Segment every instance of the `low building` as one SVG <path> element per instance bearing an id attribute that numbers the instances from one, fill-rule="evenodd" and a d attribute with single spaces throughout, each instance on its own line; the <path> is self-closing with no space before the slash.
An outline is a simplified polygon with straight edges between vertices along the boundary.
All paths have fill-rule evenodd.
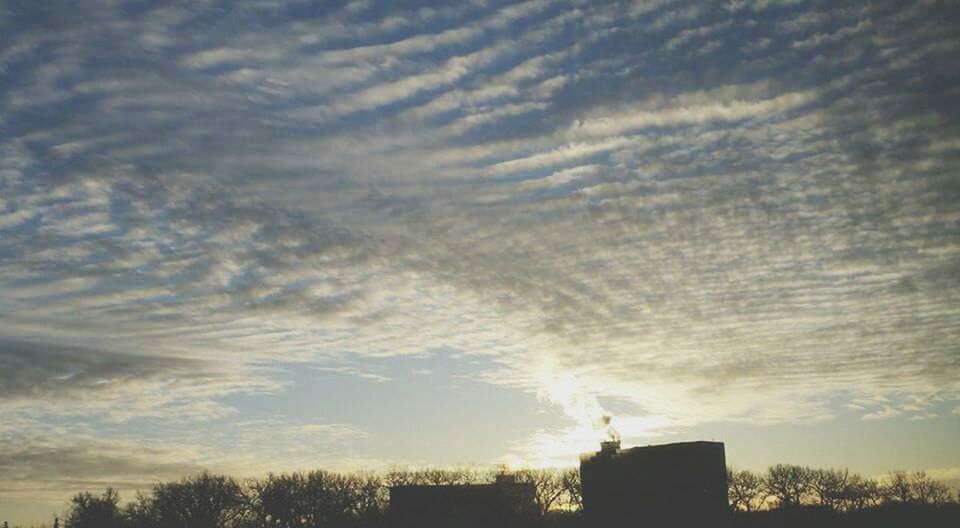
<path id="1" fill-rule="evenodd" d="M 677 527 L 724 526 L 729 518 L 724 443 L 700 441 L 621 449 L 619 442 L 603 442 L 599 452 L 581 456 L 581 476 L 584 519 L 587 527 Z"/>
<path id="2" fill-rule="evenodd" d="M 394 528 L 527 528 L 535 523 L 537 514 L 534 485 L 527 483 L 518 483 L 506 476 L 498 478 L 495 483 L 476 485 L 405 485 L 390 487 L 390 507 L 389 514 L 390 526 Z"/>

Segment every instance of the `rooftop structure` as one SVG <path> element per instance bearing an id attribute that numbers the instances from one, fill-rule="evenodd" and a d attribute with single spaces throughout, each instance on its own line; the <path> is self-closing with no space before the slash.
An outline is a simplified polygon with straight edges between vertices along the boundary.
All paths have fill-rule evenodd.
<path id="1" fill-rule="evenodd" d="M 390 525 L 395 528 L 518 528 L 531 526 L 536 517 L 535 490 L 532 484 L 516 482 L 508 477 L 502 477 L 492 484 L 468 485 L 409 485 L 390 487 Z"/>

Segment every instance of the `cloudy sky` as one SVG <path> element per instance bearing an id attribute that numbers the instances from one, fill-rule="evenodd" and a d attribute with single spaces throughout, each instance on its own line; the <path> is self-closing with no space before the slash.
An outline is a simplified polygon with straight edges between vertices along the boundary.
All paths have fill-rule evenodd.
<path id="1" fill-rule="evenodd" d="M 342 469 L 454 464 L 571 465 L 606 434 L 600 418 L 607 413 L 627 445 L 698 439 L 725 440 L 729 463 L 757 470 L 775 462 L 844 467 L 874 476 L 895 468 L 926 469 L 943 478 L 960 477 L 960 67 L 960 6 L 953 2 L 637 1 L 310 2 L 300 1 L 12 1 L 0 2 L 0 517 L 45 520 L 74 491 L 113 485 L 127 491 L 205 468 L 239 476 L 299 468 Z"/>

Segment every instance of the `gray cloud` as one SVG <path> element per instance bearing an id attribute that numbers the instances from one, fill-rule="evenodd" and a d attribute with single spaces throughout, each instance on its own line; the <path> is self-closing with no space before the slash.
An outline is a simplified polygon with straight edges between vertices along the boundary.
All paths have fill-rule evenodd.
<path id="1" fill-rule="evenodd" d="M 115 390 L 116 387 L 164 377 L 195 378 L 211 377 L 210 365 L 200 361 L 182 358 L 117 353 L 74 346 L 62 346 L 4 339 L 0 343 L 0 378 L 2 382 L 0 390 L 0 399 L 24 398 L 39 399 L 75 397 L 83 393 Z"/>
<path id="2" fill-rule="evenodd" d="M 182 475 L 200 471 L 203 466 L 179 462 L 172 452 L 151 448 L 131 449 L 130 445 L 73 439 L 72 445 L 65 445 L 38 438 L 16 438 L 16 442 L 5 442 L 0 454 L 0 469 L 6 477 L 0 487 L 6 497 L 24 497 L 32 499 L 65 500 L 64 490 L 78 491 L 86 489 L 98 491 L 109 485 L 126 491 L 145 488 L 163 479 L 176 479 Z"/>

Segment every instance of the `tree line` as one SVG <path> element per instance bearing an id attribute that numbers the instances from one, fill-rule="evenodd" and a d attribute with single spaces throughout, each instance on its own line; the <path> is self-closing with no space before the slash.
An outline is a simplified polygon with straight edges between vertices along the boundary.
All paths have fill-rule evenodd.
<path id="1" fill-rule="evenodd" d="M 174 482 L 158 483 L 147 493 L 139 493 L 133 500 L 122 506 L 118 492 L 109 488 L 101 494 L 81 492 L 73 496 L 58 528 L 360 528 L 384 526 L 387 511 L 390 487 L 404 485 L 455 485 L 492 483 L 505 469 L 456 468 L 448 469 L 415 469 L 395 468 L 384 473 L 364 472 L 338 473 L 321 470 L 276 474 L 240 481 L 226 476 L 203 473 Z M 533 484 L 535 492 L 534 499 L 539 515 L 544 516 L 555 510 L 575 511 L 581 507 L 578 470 L 525 469 L 509 473 L 516 482 Z"/>
<path id="2" fill-rule="evenodd" d="M 385 525 L 390 487 L 401 485 L 447 485 L 493 483 L 506 469 L 466 468 L 416 469 L 396 468 L 380 473 L 368 472 L 338 473 L 321 470 L 274 474 L 240 481 L 230 477 L 205 472 L 176 481 L 159 483 L 123 505 L 116 490 L 109 488 L 102 493 L 80 492 L 73 496 L 64 514 L 55 520 L 54 528 L 377 528 Z M 741 515 L 811 507 L 846 513 L 876 510 L 893 505 L 908 505 L 935 508 L 949 506 L 956 507 L 960 501 L 944 483 L 931 478 L 925 473 L 896 471 L 881 479 L 864 478 L 845 469 L 816 469 L 800 466 L 778 464 L 763 473 L 727 468 L 730 507 Z M 510 472 L 515 482 L 532 484 L 535 491 L 534 499 L 541 520 L 576 517 L 583 508 L 579 470 L 571 469 L 527 469 Z M 8 523 L 2 521 L 0 528 L 8 528 Z"/>
<path id="3" fill-rule="evenodd" d="M 955 497 L 947 485 L 930 477 L 923 471 L 908 472 L 894 471 L 881 480 L 866 478 L 845 469 L 817 469 L 801 466 L 779 464 L 771 467 L 763 474 L 728 468 L 728 495 L 731 507 L 737 511 L 751 512 L 756 510 L 801 506 L 817 506 L 840 512 L 854 512 L 886 505 L 903 504 L 930 506 L 940 506 L 960 502 L 960 497 Z"/>

